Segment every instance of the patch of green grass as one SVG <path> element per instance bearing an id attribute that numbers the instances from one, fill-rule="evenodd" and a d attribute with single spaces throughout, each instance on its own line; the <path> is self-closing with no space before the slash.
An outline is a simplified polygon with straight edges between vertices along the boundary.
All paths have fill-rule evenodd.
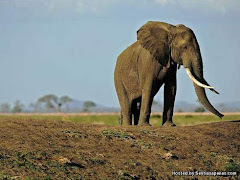
<path id="1" fill-rule="evenodd" d="M 210 156 L 214 158 L 216 157 L 218 153 L 214 152 L 212 152 L 211 151 Z"/>
<path id="2" fill-rule="evenodd" d="M 114 138 L 129 139 L 135 139 L 134 137 L 127 133 L 122 133 L 118 131 L 108 130 L 102 130 L 101 133 L 102 135 L 109 138 L 110 136 L 110 138 Z"/>
<path id="3" fill-rule="evenodd" d="M 140 166 L 142 164 L 140 163 L 136 160 L 130 159 L 129 164 L 130 164 L 134 166 Z"/>
<path id="4" fill-rule="evenodd" d="M 118 171 L 119 179 L 128 180 L 136 180 L 140 179 L 140 178 L 132 174 L 128 171 L 124 170 L 120 170 Z"/>
<path id="5" fill-rule="evenodd" d="M 150 144 L 142 141 L 138 141 L 139 144 L 143 147 L 147 149 L 149 149 L 153 146 Z"/>
<path id="6" fill-rule="evenodd" d="M 147 130 L 141 130 L 142 133 L 154 136 L 158 136 L 158 135 L 155 131 Z"/>
<path id="7" fill-rule="evenodd" d="M 91 156 L 91 154 L 81 153 L 79 157 L 77 158 L 80 160 L 82 160 L 88 163 L 88 164 L 97 165 L 102 165 L 106 164 L 106 160 L 102 158 L 100 158 L 96 156 Z"/>
<path id="8" fill-rule="evenodd" d="M 31 152 L 29 153 L 19 152 L 15 154 L 15 160 L 13 161 L 12 162 L 13 165 L 17 167 L 23 167 L 30 170 L 35 171 L 36 169 L 36 168 L 33 162 L 32 163 L 32 159 L 34 159 L 34 157 L 32 153 Z"/>
<path id="9" fill-rule="evenodd" d="M 162 116 L 157 114 L 155 114 L 150 117 L 154 118 L 162 118 Z"/>
<path id="10" fill-rule="evenodd" d="M 70 137 L 75 138 L 87 138 L 88 136 L 87 135 L 83 135 L 81 132 L 68 130 L 65 130 L 61 132 L 63 132 L 63 133 Z"/>
<path id="11" fill-rule="evenodd" d="M 178 126 L 187 126 L 200 124 L 207 123 L 216 122 L 229 121 L 240 120 L 240 115 L 227 115 L 222 118 L 224 119 L 221 119 L 214 115 L 174 115 L 173 118 L 173 122 Z M 151 117 L 150 122 L 153 126 L 160 126 L 162 122 L 162 119 L 158 118 Z"/>
<path id="12" fill-rule="evenodd" d="M 105 161 L 97 158 L 94 158 L 90 159 L 90 162 L 95 165 L 104 165 L 105 163 Z"/>
<path id="13" fill-rule="evenodd" d="M 0 180 L 13 180 L 17 178 L 11 177 L 9 176 L 4 174 L 0 174 Z"/>
<path id="14" fill-rule="evenodd" d="M 231 159 L 230 159 L 226 165 L 225 168 L 227 172 L 237 172 L 238 175 L 240 172 L 240 164 L 236 163 Z"/>
<path id="15" fill-rule="evenodd" d="M 174 115 L 173 120 L 176 125 L 181 126 L 187 126 L 200 124 L 207 123 L 216 122 L 227 121 L 240 120 L 240 115 L 227 115 L 222 118 L 224 119 L 221 119 L 214 115 L 195 115 L 190 114 L 188 115 Z M 81 123 L 84 124 L 96 124 L 111 125 L 115 126 L 119 125 L 119 115 L 89 115 L 84 116 L 80 115 L 70 115 L 66 114 L 67 118 L 68 116 L 68 121 Z M 63 116 L 58 115 L 54 116 L 47 116 L 43 115 L 43 116 L 39 115 L 27 116 L 14 116 L 0 115 L 0 118 L 6 118 L 6 117 L 10 118 L 14 117 L 15 118 L 28 118 L 28 119 L 32 118 L 42 120 L 57 120 L 61 121 L 63 120 Z M 161 126 L 162 122 L 162 118 L 161 115 L 152 115 L 150 119 L 150 123 L 154 126 Z"/>
<path id="16" fill-rule="evenodd" d="M 52 180 L 52 178 L 47 176 L 47 177 L 44 178 L 44 180 Z"/>

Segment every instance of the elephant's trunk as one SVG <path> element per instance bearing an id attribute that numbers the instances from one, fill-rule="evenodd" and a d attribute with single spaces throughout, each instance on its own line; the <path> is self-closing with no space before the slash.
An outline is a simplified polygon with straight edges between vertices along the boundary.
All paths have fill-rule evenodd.
<path id="1" fill-rule="evenodd" d="M 224 116 L 224 115 L 218 112 L 211 104 L 208 99 L 206 95 L 205 90 L 204 88 L 197 86 L 199 85 L 194 84 L 195 91 L 199 100 L 204 107 L 211 112 L 221 118 Z"/>
<path id="2" fill-rule="evenodd" d="M 191 68 L 188 69 L 190 70 L 192 75 L 194 79 L 200 83 L 193 82 L 195 90 L 195 91 L 199 100 L 204 107 L 211 112 L 221 118 L 224 116 L 224 115 L 218 112 L 211 104 L 208 99 L 206 95 L 205 89 L 202 87 L 206 86 L 204 87 L 210 88 L 211 91 L 218 93 L 213 88 L 209 86 L 209 84 L 206 81 L 203 76 L 203 72 L 202 62 L 201 60 L 199 61 L 195 61 L 191 63 Z M 205 85 L 201 87 L 201 84 L 203 85 Z"/>

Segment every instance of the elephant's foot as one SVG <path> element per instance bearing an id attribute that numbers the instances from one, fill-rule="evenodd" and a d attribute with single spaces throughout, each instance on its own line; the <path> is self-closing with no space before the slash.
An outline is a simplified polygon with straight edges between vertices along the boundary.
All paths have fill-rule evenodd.
<path id="1" fill-rule="evenodd" d="M 166 121 L 162 126 L 169 127 L 173 127 L 177 125 L 175 124 L 174 123 L 170 121 Z"/>
<path id="2" fill-rule="evenodd" d="M 131 122 L 127 121 L 123 121 L 122 125 L 125 126 L 131 126 L 133 124 Z"/>
<path id="3" fill-rule="evenodd" d="M 127 123 L 123 123 L 122 126 L 131 126 L 133 124 Z"/>

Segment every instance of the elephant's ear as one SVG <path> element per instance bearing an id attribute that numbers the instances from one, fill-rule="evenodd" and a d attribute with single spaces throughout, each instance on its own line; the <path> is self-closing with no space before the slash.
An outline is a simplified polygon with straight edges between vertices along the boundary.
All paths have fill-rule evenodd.
<path id="1" fill-rule="evenodd" d="M 169 37 L 169 33 L 166 27 L 166 25 L 170 25 L 169 24 L 157 22 L 152 22 L 150 21 L 141 27 L 137 32 L 137 39 L 144 48 L 148 50 L 155 59 L 164 66 L 169 67 L 170 65 L 170 54 Z"/>

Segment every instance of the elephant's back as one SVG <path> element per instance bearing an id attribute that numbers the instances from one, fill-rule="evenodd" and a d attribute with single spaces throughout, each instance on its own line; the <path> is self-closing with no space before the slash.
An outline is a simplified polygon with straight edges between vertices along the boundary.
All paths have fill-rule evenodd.
<path id="1" fill-rule="evenodd" d="M 121 70 L 121 69 L 123 70 L 137 63 L 138 62 L 134 62 L 136 61 L 138 56 L 139 56 L 141 49 L 142 48 L 139 42 L 137 41 L 135 42 L 124 50 L 118 57 L 117 59 L 115 71 L 117 70 Z"/>
<path id="2" fill-rule="evenodd" d="M 138 66 L 138 62 L 141 52 L 142 54 L 143 49 L 139 42 L 137 41 L 128 47 L 118 56 L 116 65 L 114 73 L 114 81 L 117 93 L 121 95 L 119 96 L 124 96 L 122 90 L 126 91 L 128 98 L 133 99 L 137 98 L 141 96 L 141 90 L 139 84 Z"/>

